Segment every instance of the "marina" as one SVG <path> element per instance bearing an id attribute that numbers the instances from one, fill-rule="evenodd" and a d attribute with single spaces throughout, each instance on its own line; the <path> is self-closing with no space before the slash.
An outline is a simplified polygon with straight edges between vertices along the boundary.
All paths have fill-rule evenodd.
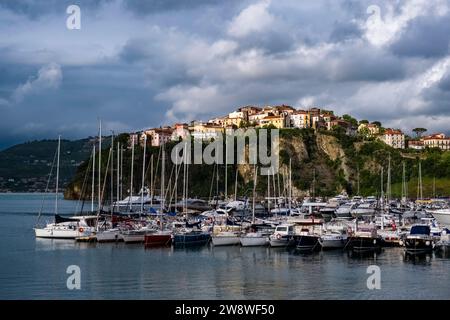
<path id="1" fill-rule="evenodd" d="M 318 251 L 312 254 L 304 254 L 281 247 L 259 246 L 253 247 L 204 245 L 200 247 L 176 248 L 170 245 L 158 247 L 147 247 L 143 244 L 127 244 L 123 242 L 78 242 L 74 240 L 48 239 L 36 239 L 32 229 L 36 219 L 34 210 L 41 202 L 42 194 L 0 194 L 0 212 L 2 219 L 0 226 L 0 256 L 2 263 L 0 267 L 0 280 L 2 284 L 0 298 L 5 299 L 159 299 L 389 299 L 445 299 L 450 296 L 449 275 L 450 260 L 448 255 L 439 250 L 416 256 L 406 255 L 403 247 L 385 247 L 381 252 L 367 255 L 352 255 L 351 251 L 335 250 Z M 66 290 L 66 268 L 72 264 L 79 265 L 82 271 L 82 290 Z M 374 264 L 380 266 L 382 273 L 382 290 L 367 290 L 367 267 Z M 74 201 L 60 200 L 61 215 L 70 214 L 77 207 Z M 44 220 L 51 220 L 53 207 L 48 203 Z"/>

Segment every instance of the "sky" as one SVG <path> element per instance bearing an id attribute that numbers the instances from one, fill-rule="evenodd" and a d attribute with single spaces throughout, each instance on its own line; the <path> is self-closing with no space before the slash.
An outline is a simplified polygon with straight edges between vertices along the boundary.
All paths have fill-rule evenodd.
<path id="1" fill-rule="evenodd" d="M 385 127 L 399 128 L 409 133 L 413 127 L 425 127 L 430 132 L 448 132 L 450 120 L 450 0 L 379 0 L 320 0 L 308 1 L 286 0 L 128 0 L 0 0 L 0 149 L 25 141 L 62 136 L 68 140 L 97 135 L 99 117 L 105 133 L 132 131 L 224 115 L 243 105 L 265 105 L 288 104 L 300 109 L 316 106 L 334 110 L 339 115 L 348 113 L 361 120 L 381 121 Z M 74 3 L 80 7 L 80 29 L 68 29 L 66 21 L 72 15 L 65 10 Z"/>

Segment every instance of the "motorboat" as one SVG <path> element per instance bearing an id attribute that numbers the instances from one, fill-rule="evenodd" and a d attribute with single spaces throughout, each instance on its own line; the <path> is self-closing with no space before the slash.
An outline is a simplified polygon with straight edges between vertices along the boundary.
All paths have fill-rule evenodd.
<path id="1" fill-rule="evenodd" d="M 443 226 L 444 227 L 450 227 L 450 208 L 445 208 L 447 209 L 426 210 L 426 212 L 430 214 L 438 221 L 439 225 Z"/>
<path id="2" fill-rule="evenodd" d="M 120 241 L 124 239 L 120 236 L 121 230 L 117 228 L 114 228 L 105 230 L 97 231 L 96 234 L 96 238 L 97 242 L 111 242 Z"/>
<path id="3" fill-rule="evenodd" d="M 370 216 L 375 214 L 376 208 L 376 203 L 374 202 L 363 202 L 358 205 L 352 209 L 350 211 L 351 216 L 355 218 L 358 218 L 362 216 Z"/>
<path id="4" fill-rule="evenodd" d="M 319 241 L 321 246 L 323 250 L 332 249 L 340 249 L 344 248 L 348 240 L 348 236 L 346 232 L 330 231 L 332 232 L 326 232 L 320 236 Z"/>
<path id="5" fill-rule="evenodd" d="M 347 245 L 348 248 L 357 253 L 366 253 L 377 252 L 381 251 L 382 243 L 382 238 L 378 235 L 377 230 L 375 225 L 364 225 L 362 226 L 357 226 L 356 230 L 351 236 Z"/>
<path id="6" fill-rule="evenodd" d="M 54 223 L 47 224 L 44 228 L 34 228 L 36 238 L 68 239 L 74 239 L 79 237 L 83 237 L 90 236 L 95 230 L 95 226 L 97 222 L 97 216 L 75 216 L 67 218 L 56 214 L 55 217 Z"/>
<path id="7" fill-rule="evenodd" d="M 293 238 L 294 234 L 294 225 L 292 224 L 282 224 L 278 226 L 277 226 L 273 234 L 269 236 L 269 242 L 271 247 L 285 247 L 290 246 L 295 244 L 295 242 Z"/>
<path id="8" fill-rule="evenodd" d="M 350 218 L 352 217 L 351 212 L 354 209 L 358 206 L 358 203 L 354 202 L 347 202 L 343 204 L 336 209 L 335 212 L 336 217 L 341 218 Z"/>
<path id="9" fill-rule="evenodd" d="M 412 226 L 409 234 L 404 241 L 405 251 L 410 254 L 417 254 L 431 252 L 435 246 L 435 242 L 431 234 L 430 225 L 419 224 Z"/>

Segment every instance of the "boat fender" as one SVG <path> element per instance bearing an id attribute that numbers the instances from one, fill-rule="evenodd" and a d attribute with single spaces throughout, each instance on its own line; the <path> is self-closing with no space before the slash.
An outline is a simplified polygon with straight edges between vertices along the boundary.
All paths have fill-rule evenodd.
<path id="1" fill-rule="evenodd" d="M 276 237 L 279 241 L 281 238 L 281 234 L 277 233 L 276 236 Z"/>
<path id="2" fill-rule="evenodd" d="M 80 234 L 81 232 L 82 234 L 84 230 L 81 226 L 79 229 Z"/>

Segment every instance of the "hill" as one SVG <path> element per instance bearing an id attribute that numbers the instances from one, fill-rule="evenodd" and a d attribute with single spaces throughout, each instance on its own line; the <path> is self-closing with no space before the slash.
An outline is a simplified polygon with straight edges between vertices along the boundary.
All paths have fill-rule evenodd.
<path id="1" fill-rule="evenodd" d="M 0 192 L 40 192 L 44 191 L 47 183 L 47 178 L 53 163 L 57 146 L 57 140 L 43 140 L 39 141 L 32 141 L 16 145 L 0 152 Z M 78 166 L 84 162 L 92 154 L 92 138 L 83 139 L 73 141 L 65 140 L 61 140 L 60 175 L 60 185 L 63 189 L 70 182 L 77 170 Z M 52 181 L 49 188 L 54 188 L 54 181 Z M 53 177 L 56 171 L 54 171 Z"/>
<path id="2" fill-rule="evenodd" d="M 280 173 L 286 173 L 291 158 L 292 162 L 292 171 L 293 191 L 295 196 L 315 195 L 330 196 L 345 191 L 350 195 L 358 194 L 365 195 L 379 195 L 381 187 L 381 168 L 384 168 L 384 191 L 386 191 L 387 172 L 389 154 L 391 159 L 392 195 L 400 198 L 403 162 L 406 168 L 406 179 L 410 182 L 409 197 L 415 197 L 416 192 L 413 186 L 417 180 L 419 161 L 421 159 L 424 184 L 424 196 L 442 195 L 449 196 L 448 187 L 450 179 L 450 152 L 443 152 L 439 150 L 426 150 L 420 153 L 394 149 L 379 141 L 347 136 L 343 131 L 337 130 L 316 132 L 311 129 L 281 129 L 280 134 Z M 213 179 L 214 165 L 191 165 L 189 171 L 189 196 L 207 197 L 215 194 L 217 185 L 221 195 L 225 193 L 225 165 L 218 165 L 219 179 L 218 185 Z M 248 165 L 228 165 L 228 195 L 234 193 L 235 173 L 238 169 L 238 196 L 251 195 L 253 181 L 252 168 Z M 81 197 L 90 198 L 90 177 L 86 173 L 89 164 L 85 162 L 79 168 L 73 179 L 69 184 L 65 193 L 66 198 L 75 199 Z M 136 193 L 141 186 L 142 158 L 143 150 L 139 146 L 135 151 L 134 183 Z M 123 163 L 123 197 L 130 185 L 131 151 L 125 149 Z M 270 180 L 273 189 L 278 189 L 278 183 L 282 191 L 288 177 L 281 175 Z M 257 191 L 260 196 L 267 194 L 267 177 L 259 177 Z M 156 163 L 160 148 L 147 146 L 147 160 L 153 155 Z M 166 184 L 169 179 L 173 167 L 170 162 L 166 167 Z M 109 152 L 103 149 L 102 157 L 105 168 Z M 87 187 L 84 194 L 80 194 L 85 175 L 87 179 Z M 155 176 L 155 189 L 160 185 L 160 170 Z M 435 190 L 428 185 L 434 177 L 438 178 Z M 150 184 L 150 173 L 147 167 L 146 185 Z M 176 143 L 168 143 L 165 150 L 170 150 Z M 121 135 L 122 142 L 126 143 L 128 135 Z M 179 180 L 178 190 L 181 195 L 182 186 Z M 108 177 L 105 187 L 110 190 Z M 104 198 L 108 198 L 107 191 Z"/>

